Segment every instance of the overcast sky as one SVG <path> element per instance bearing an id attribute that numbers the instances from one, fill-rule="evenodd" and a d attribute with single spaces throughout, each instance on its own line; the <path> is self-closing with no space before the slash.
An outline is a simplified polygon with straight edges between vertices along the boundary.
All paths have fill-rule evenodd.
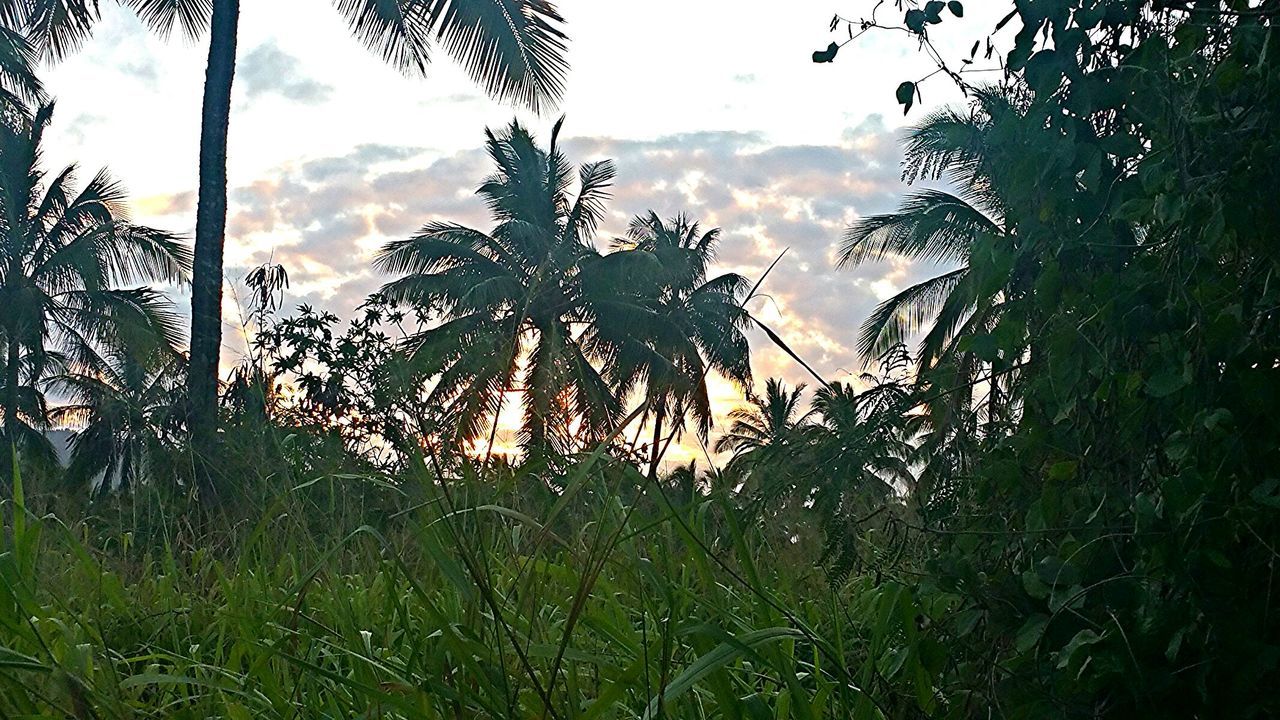
<path id="1" fill-rule="evenodd" d="M 490 100 L 440 51 L 426 79 L 404 77 L 361 47 L 327 0 L 243 0 L 229 146 L 230 205 L 226 257 L 229 282 L 272 256 L 287 267 L 293 284 L 287 301 L 324 306 L 344 316 L 385 280 L 368 267 L 374 249 L 433 220 L 452 220 L 488 229 L 490 225 L 473 191 L 490 170 L 480 149 L 485 126 L 498 128 L 517 116 L 545 138 L 559 112 L 567 116 L 562 136 L 571 161 L 615 158 L 619 175 L 602 239 L 622 233 L 630 216 L 652 209 L 665 216 L 684 210 L 707 226 L 723 228 L 720 268 L 756 277 L 784 248 L 789 251 L 763 287 L 768 296 L 750 307 L 827 378 L 845 379 L 861 370 L 852 347 L 858 326 L 876 303 L 930 270 L 896 261 L 837 271 L 832 262 L 843 229 L 860 215 L 891 210 L 903 192 L 895 133 L 933 106 L 962 99 L 941 75 L 923 86 L 923 104 L 904 119 L 893 98 L 897 83 L 925 75 L 933 67 L 902 32 L 869 33 L 841 50 L 835 64 L 814 65 L 809 55 L 834 38 L 827 26 L 834 11 L 856 17 L 871 0 L 797 0 L 784 4 L 759 0 L 559 0 L 571 40 L 566 95 L 558 111 L 539 117 Z M 43 75 L 58 104 L 46 154 L 49 164 L 81 163 L 84 177 L 105 164 L 131 191 L 134 220 L 188 234 L 193 233 L 200 107 L 206 49 L 202 42 L 150 36 L 129 12 L 104 3 L 104 20 L 81 52 Z M 956 59 L 992 27 L 1005 3 L 972 2 L 963 22 L 940 25 L 934 39 Z M 755 375 L 803 382 L 806 374 L 759 336 L 753 354 Z M 229 292 L 224 354 L 236 361 L 237 315 Z M 740 393 L 717 382 L 718 414 L 726 413 Z"/>

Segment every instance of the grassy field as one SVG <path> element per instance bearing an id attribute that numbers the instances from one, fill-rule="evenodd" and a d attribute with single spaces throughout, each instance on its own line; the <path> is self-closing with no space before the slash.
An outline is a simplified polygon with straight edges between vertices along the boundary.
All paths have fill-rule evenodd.
<path id="1" fill-rule="evenodd" d="M 497 473 L 452 482 L 446 495 L 435 485 L 404 480 L 397 484 L 353 475 L 321 477 L 204 518 L 165 514 L 173 502 L 143 492 L 87 515 L 48 497 L 19 498 L 7 508 L 12 530 L 3 561 L 3 626 L 0 630 L 0 712 L 6 717 L 523 717 L 554 718 L 701 717 L 790 718 L 871 716 L 875 703 L 859 690 L 876 670 L 854 660 L 871 656 L 896 631 L 911 630 L 917 614 L 906 591 L 892 584 L 835 591 L 797 543 L 772 544 L 713 495 L 682 501 L 625 467 L 582 473 L 555 503 L 515 492 L 531 479 Z M 849 603 L 852 596 L 877 605 L 880 629 L 875 631 Z"/>

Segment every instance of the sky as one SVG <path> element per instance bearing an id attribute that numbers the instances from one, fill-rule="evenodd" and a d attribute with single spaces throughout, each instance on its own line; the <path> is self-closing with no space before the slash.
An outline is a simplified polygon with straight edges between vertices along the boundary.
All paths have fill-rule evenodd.
<path id="1" fill-rule="evenodd" d="M 908 188 L 900 182 L 898 134 L 930 109 L 964 99 L 942 75 L 924 83 L 921 102 L 905 119 L 893 96 L 899 82 L 923 77 L 934 68 L 903 32 L 871 32 L 841 49 L 834 64 L 814 64 L 809 55 L 847 32 L 827 32 L 833 12 L 856 18 L 873 4 L 870 0 L 794 0 L 786 5 L 762 0 L 559 0 L 570 44 L 566 92 L 557 109 L 537 116 L 490 99 L 440 50 L 424 78 L 404 76 L 363 48 L 327 0 L 242 0 L 230 136 L 224 365 L 235 364 L 243 348 L 235 291 L 249 269 L 270 259 L 285 264 L 292 282 L 285 304 L 309 303 L 345 316 L 387 279 L 371 269 L 376 248 L 437 219 L 488 229 L 491 225 L 474 191 L 490 170 L 481 148 L 485 127 L 498 128 L 517 118 L 545 139 L 559 114 L 566 117 L 561 139 L 571 161 L 614 158 L 619 173 L 600 243 L 623 233 L 629 218 L 651 209 L 666 217 L 682 211 L 723 233 L 717 269 L 757 278 L 784 249 L 786 253 L 749 308 L 828 380 L 853 380 L 863 369 L 854 349 L 857 327 L 879 301 L 935 270 L 898 259 L 840 270 L 833 265 L 842 232 L 861 215 L 890 211 Z M 200 109 L 206 46 L 203 41 L 150 35 L 128 10 L 104 3 L 102 22 L 80 52 L 42 74 L 57 107 L 45 150 L 50 166 L 79 163 L 83 180 L 104 165 L 129 189 L 134 221 L 193 236 Z M 955 60 L 993 27 L 1006 3 L 972 0 L 963 20 L 936 27 L 934 42 Z M 752 334 L 754 376 L 812 383 L 806 372 L 757 333 Z M 718 423 L 742 401 L 742 391 L 719 379 L 712 386 Z M 678 462 L 702 455 L 696 445 L 681 443 L 668 458 Z"/>

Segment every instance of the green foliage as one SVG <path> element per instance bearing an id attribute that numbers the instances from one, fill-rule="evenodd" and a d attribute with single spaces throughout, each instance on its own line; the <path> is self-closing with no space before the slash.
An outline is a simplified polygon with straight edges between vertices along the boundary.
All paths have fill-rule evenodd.
<path id="1" fill-rule="evenodd" d="M 129 368 L 171 362 L 182 333 L 167 297 L 139 283 L 185 282 L 192 262 L 189 249 L 174 235 L 129 222 L 123 189 L 102 170 L 76 192 L 74 164 L 51 176 L 41 166 L 44 133 L 52 119 L 53 105 L 42 105 L 29 115 L 25 109 L 0 120 L 0 282 L 0 349 L 0 414 L 6 443 L 32 462 L 48 464 L 53 452 L 42 432 L 51 420 L 46 394 L 52 384 L 72 390 L 72 401 L 80 399 L 81 391 L 103 394 L 107 389 L 88 389 L 94 382 L 122 391 Z"/>
<path id="2" fill-rule="evenodd" d="M 642 410 L 656 417 L 652 464 L 656 471 L 663 418 L 670 419 L 677 433 L 691 415 L 701 436 L 706 435 L 711 415 L 705 380 L 712 368 L 745 385 L 751 378 L 745 328 L 749 317 L 742 307 L 747 280 L 733 273 L 707 278 L 719 231 L 699 232 L 697 224 L 681 216 L 665 222 L 652 212 L 633 221 L 627 240 L 617 242 L 613 252 L 603 253 L 593 244 L 615 172 L 611 161 L 590 162 L 578 169 L 576 196 L 569 192 L 574 169 L 557 146 L 558 122 L 548 149 L 541 149 L 527 130 L 515 122 L 499 135 L 489 133 L 487 148 L 498 170 L 479 189 L 496 223 L 489 233 L 446 222 L 431 223 L 411 238 L 388 243 L 378 255 L 377 268 L 399 276 L 379 292 L 390 304 L 411 307 L 426 324 L 405 341 L 415 389 L 431 382 L 423 402 L 440 409 L 443 445 L 454 450 L 478 443 L 490 455 L 500 412 L 508 392 L 521 387 L 521 445 L 527 456 L 540 462 L 582 451 L 626 424 L 624 409 L 632 394 L 643 393 Z"/>
<path id="3" fill-rule="evenodd" d="M 30 716 L 281 717 L 305 716 L 450 717 L 874 717 L 873 706 L 850 673 L 857 656 L 830 639 L 859 643 L 870 628 L 831 612 L 821 576 L 766 549 L 758 532 L 733 525 L 725 493 L 679 500 L 629 467 L 607 462 L 587 474 L 583 493 L 552 520 L 549 497 L 528 492 L 540 479 L 527 473 L 464 473 L 438 485 L 427 477 L 405 476 L 400 487 L 375 490 L 393 510 L 368 517 L 316 504 L 323 479 L 269 496 L 239 519 L 233 510 L 195 532 L 179 523 L 143 541 L 124 518 L 100 529 L 34 520 L 17 538 L 43 530 L 46 538 L 24 567 L 6 547 L 0 558 L 5 578 L 0 616 L 0 711 Z M 890 599 L 895 625 L 911 611 L 905 599 Z M 320 512 L 328 522 L 311 526 L 305 517 Z M 641 488 L 634 502 L 623 499 L 626 487 Z M 334 497 L 340 506 L 354 503 L 355 493 Z M 916 661 L 905 659 L 903 672 L 920 673 Z"/>
<path id="4" fill-rule="evenodd" d="M 812 59 L 814 63 L 828 63 L 833 62 L 840 47 L 834 42 L 829 44 L 826 49 L 813 52 Z"/>
<path id="5" fill-rule="evenodd" d="M 373 295 L 359 309 L 342 333 L 336 333 L 337 316 L 302 305 L 293 316 L 282 318 L 265 317 L 253 337 L 254 354 L 248 365 L 242 368 L 224 398 L 232 416 L 239 423 L 271 422 L 308 433 L 336 433 L 347 451 L 389 471 L 402 467 L 406 458 L 396 450 L 415 438 L 439 438 L 439 407 L 427 402 L 421 389 L 415 386 L 416 373 L 401 351 L 402 343 L 427 326 L 423 313 L 409 313 L 389 305 L 383 296 Z"/>
<path id="6" fill-rule="evenodd" d="M 895 92 L 895 96 L 899 104 L 903 105 L 904 115 L 909 112 L 916 99 L 917 93 L 916 83 L 909 81 L 904 81 L 898 87 Z"/>
<path id="7" fill-rule="evenodd" d="M 923 345 L 916 393 L 930 432 L 921 439 L 921 525 L 900 521 L 921 561 L 900 565 L 921 597 L 953 605 L 936 629 L 948 651 L 947 672 L 934 679 L 932 716 L 969 717 L 995 706 L 1006 717 L 1270 717 L 1280 710 L 1268 689 L 1280 681 L 1280 633 L 1274 621 L 1273 569 L 1280 528 L 1273 497 L 1277 425 L 1276 227 L 1275 165 L 1251 160 L 1276 153 L 1280 78 L 1267 50 L 1276 42 L 1276 3 L 1159 3 L 1064 1 L 1019 4 L 1006 20 L 1022 23 L 1006 61 L 1013 72 L 1004 88 L 1018 112 L 991 112 L 988 93 L 979 94 L 972 122 L 931 118 L 912 137 L 947 140 L 955 147 L 925 167 L 998 209 L 999 232 L 968 233 L 943 198 L 910 200 L 901 213 L 854 229 L 851 253 L 873 241 L 924 255 L 954 239 L 965 253 L 966 306 L 1000 308 L 983 324 L 954 322 L 934 295 L 910 295 L 917 314 L 899 331 L 894 311 L 877 314 L 867 336 L 929 327 L 949 333 L 956 353 L 939 355 Z M 991 408 L 985 433 L 963 419 L 982 405 L 974 390 L 986 391 Z"/>

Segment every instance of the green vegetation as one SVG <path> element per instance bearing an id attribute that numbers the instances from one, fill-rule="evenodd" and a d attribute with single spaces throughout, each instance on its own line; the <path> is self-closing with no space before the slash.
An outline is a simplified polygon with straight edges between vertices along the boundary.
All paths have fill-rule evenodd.
<path id="1" fill-rule="evenodd" d="M 252 353 L 222 390 L 217 447 L 196 459 L 174 326 L 158 292 L 121 285 L 184 279 L 190 259 L 174 238 L 124 222 L 118 191 L 103 177 L 73 197 L 67 175 L 42 176 L 37 152 L 48 109 L 26 112 L 16 69 L 0 140 L 0 337 L 4 344 L 5 524 L 0 559 L 0 717 L 997 718 L 1272 717 L 1280 713 L 1280 635 L 1274 566 L 1280 558 L 1280 245 L 1280 176 L 1280 2 L 1037 0 L 1017 3 L 1005 19 L 1007 72 L 1000 84 L 976 89 L 934 49 L 931 26 L 965 22 L 961 2 L 875 4 L 858 33 L 892 26 L 914 38 L 973 102 L 926 116 L 906 137 L 906 178 L 943 184 L 912 193 L 895 213 L 861 219 L 846 235 L 840 262 L 851 265 L 890 254 L 949 263 L 940 274 L 889 299 L 861 328 L 867 374 L 859 388 L 815 378 L 811 399 L 773 379 L 751 393 L 744 308 L 762 281 L 712 273 L 717 232 L 646 213 L 607 251 L 595 239 L 614 169 L 606 162 L 573 168 L 552 135 L 545 150 L 518 124 L 487 138 L 495 173 L 480 188 L 494 221 L 488 232 L 440 222 L 383 249 L 378 266 L 394 278 L 348 322 L 310 308 L 279 316 L 285 269 L 267 265 L 251 275 Z M 708 372 L 739 380 L 750 397 L 715 444 L 733 457 L 720 468 L 660 470 L 665 448 L 678 437 L 709 440 Z M 501 398 L 518 390 L 523 413 L 518 458 L 493 452 Z M 81 423 L 69 470 L 51 464 L 41 431 L 62 417 Z M 897 99 L 910 111 L 924 79 L 905 81 Z M 835 42 L 813 60 L 836 62 Z"/>

